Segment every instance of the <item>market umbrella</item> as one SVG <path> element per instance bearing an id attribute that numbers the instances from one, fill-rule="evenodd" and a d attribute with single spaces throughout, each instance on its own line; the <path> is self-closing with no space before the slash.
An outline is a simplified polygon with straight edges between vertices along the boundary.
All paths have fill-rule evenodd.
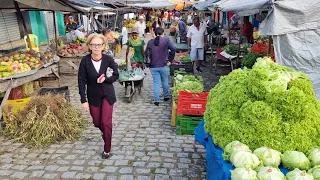
<path id="1" fill-rule="evenodd" d="M 182 0 L 169 0 L 169 2 L 176 4 L 175 10 L 180 11 L 184 9 L 186 7 L 192 5 L 197 3 L 195 2 L 193 2 L 185 0 L 186 1 Z"/>

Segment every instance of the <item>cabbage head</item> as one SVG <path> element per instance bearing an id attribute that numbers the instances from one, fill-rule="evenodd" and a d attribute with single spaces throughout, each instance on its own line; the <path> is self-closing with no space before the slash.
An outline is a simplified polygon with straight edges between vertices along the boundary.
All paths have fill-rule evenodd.
<path id="1" fill-rule="evenodd" d="M 224 151 L 223 156 L 224 160 L 229 161 L 230 161 L 230 158 L 231 154 L 239 151 L 244 151 L 251 152 L 251 151 L 248 146 L 245 145 L 238 141 L 234 141 L 230 143 L 224 148 Z"/>
<path id="2" fill-rule="evenodd" d="M 242 151 L 237 151 L 239 152 L 232 153 L 230 160 L 233 165 L 237 168 L 249 168 L 254 169 L 259 166 L 260 162 L 258 157 L 250 152 Z"/>
<path id="3" fill-rule="evenodd" d="M 205 129 L 212 137 L 215 144 L 223 149 L 229 143 L 236 140 L 241 142 L 253 150 L 263 146 L 269 147 L 282 153 L 288 150 L 293 150 L 306 153 L 313 148 L 320 148 L 320 107 L 320 102 L 315 95 L 312 82 L 305 74 L 275 63 L 271 60 L 267 58 L 259 58 L 252 69 L 237 69 L 233 71 L 226 76 L 221 77 L 218 84 L 210 91 L 204 115 L 205 125 Z"/>
<path id="4" fill-rule="evenodd" d="M 286 176 L 287 180 L 314 180 L 314 178 L 311 174 L 304 171 L 302 171 L 296 168 L 297 169 L 295 169 L 292 171 L 288 173 L 287 174 Z"/>
<path id="5" fill-rule="evenodd" d="M 293 169 L 297 168 L 303 170 L 307 170 L 309 169 L 311 164 L 310 163 L 309 159 L 306 157 L 304 153 L 296 151 L 286 151 L 285 153 L 281 155 L 281 158 L 283 166 L 287 168 L 292 170 Z"/>
<path id="6" fill-rule="evenodd" d="M 285 180 L 285 177 L 283 173 L 278 169 L 271 167 L 264 167 L 260 169 L 257 176 L 259 178 L 257 179 L 266 180 Z"/>
<path id="7" fill-rule="evenodd" d="M 308 173 L 311 173 L 315 179 L 316 180 L 320 180 L 320 166 L 318 166 L 320 165 L 316 166 L 308 171 Z"/>
<path id="8" fill-rule="evenodd" d="M 250 168 L 237 168 L 233 170 L 231 170 L 231 180 L 258 180 L 257 176 L 257 172 L 253 170 Z"/>
<path id="9" fill-rule="evenodd" d="M 258 157 L 264 166 L 270 166 L 276 168 L 280 165 L 281 161 L 281 154 L 280 152 L 267 147 L 263 147 L 256 149 L 253 153 Z"/>
<path id="10" fill-rule="evenodd" d="M 308 157 L 311 163 L 312 167 L 318 165 L 320 165 L 320 149 L 312 148 L 314 149 L 311 149 L 308 153 Z"/>

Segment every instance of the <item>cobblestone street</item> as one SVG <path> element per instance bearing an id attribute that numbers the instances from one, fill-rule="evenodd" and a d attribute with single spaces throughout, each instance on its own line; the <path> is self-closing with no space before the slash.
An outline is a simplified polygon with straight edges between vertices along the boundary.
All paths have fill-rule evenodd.
<path id="1" fill-rule="evenodd" d="M 101 155 L 103 144 L 99 130 L 95 128 L 91 124 L 83 136 L 76 142 L 62 142 L 58 144 L 53 144 L 49 148 L 37 150 L 30 150 L 17 143 L 0 136 L 0 179 L 81 179 L 112 179 L 129 180 L 133 179 L 142 180 L 154 179 L 158 180 L 165 179 L 205 179 L 205 151 L 203 147 L 195 142 L 193 136 L 183 136 L 175 134 L 175 128 L 170 126 L 171 112 L 171 106 L 169 102 L 163 103 L 158 107 L 152 105 L 152 79 L 149 72 L 144 83 L 142 95 L 136 94 L 131 104 L 126 103 L 123 98 L 124 89 L 119 83 L 115 83 L 118 99 L 114 109 L 112 151 L 114 156 L 107 160 L 102 160 Z M 76 84 L 70 88 L 72 102 L 76 107 L 80 108 L 79 98 Z M 91 121 L 89 114 L 84 115 Z"/>

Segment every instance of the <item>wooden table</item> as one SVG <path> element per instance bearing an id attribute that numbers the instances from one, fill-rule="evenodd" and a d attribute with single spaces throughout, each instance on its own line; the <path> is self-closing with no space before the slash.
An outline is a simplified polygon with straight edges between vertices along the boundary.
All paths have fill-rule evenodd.
<path id="1" fill-rule="evenodd" d="M 40 69 L 35 73 L 27 76 L 21 77 L 14 79 L 3 80 L 2 82 L 0 79 L 0 86 L 1 90 L 6 92 L 4 97 L 1 103 L 0 110 L 0 120 L 2 116 L 2 110 L 7 100 L 12 89 L 14 88 L 41 78 L 53 73 L 57 78 L 61 78 L 60 77 L 58 73 L 58 63 L 54 63 L 46 67 L 44 67 Z M 0 126 L 0 131 L 1 129 L 1 124 Z"/>

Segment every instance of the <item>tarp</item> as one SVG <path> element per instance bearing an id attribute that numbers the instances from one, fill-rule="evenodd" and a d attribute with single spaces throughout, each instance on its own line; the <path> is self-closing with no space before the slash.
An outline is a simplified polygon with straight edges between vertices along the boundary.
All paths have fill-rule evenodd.
<path id="1" fill-rule="evenodd" d="M 232 11 L 242 16 L 255 14 L 266 8 L 270 9 L 268 15 L 260 25 L 259 33 L 273 36 L 275 50 L 275 54 L 277 63 L 287 66 L 304 73 L 308 75 L 312 81 L 317 98 L 320 99 L 320 30 L 319 32 L 320 24 L 320 13 L 319 9 L 320 5 L 320 0 L 239 0 L 222 0 L 214 4 L 218 5 L 221 10 L 225 12 Z"/>
<path id="2" fill-rule="evenodd" d="M 19 5 L 20 9 L 37 9 L 50 11 L 54 11 L 73 12 L 79 12 L 80 10 L 69 4 L 60 0 L 44 0 L 46 1 L 38 0 L 17 0 L 17 1 Z M 0 0 L 0 5 L 1 3 L 0 9 L 15 9 L 14 2 L 13 0 Z"/>
<path id="3" fill-rule="evenodd" d="M 147 3 L 142 3 L 132 4 L 131 6 L 144 8 L 148 8 L 161 9 L 161 8 L 174 9 L 176 5 L 176 4 L 168 2 L 169 1 L 157 1 L 153 2 Z"/>
<path id="4" fill-rule="evenodd" d="M 194 8 L 201 11 L 202 11 L 210 9 L 209 10 L 211 9 L 212 11 L 213 7 L 213 3 L 215 3 L 221 0 L 208 0 L 206 1 L 205 1 L 195 5 L 193 5 Z"/>
<path id="5" fill-rule="evenodd" d="M 226 12 L 233 12 L 239 15 L 240 16 L 246 16 L 255 14 L 259 13 L 262 9 L 264 9 L 270 5 L 272 1 L 270 0 L 222 0 L 213 4 L 218 7 L 221 11 Z"/>
<path id="6" fill-rule="evenodd" d="M 292 68 L 308 75 L 313 82 L 314 89 L 318 99 L 320 99 L 320 22 L 320 13 L 319 9 L 320 5 L 320 0 L 279 0 L 274 2 L 270 11 L 266 19 L 262 23 L 259 30 L 262 34 L 273 36 L 276 59 L 278 63 Z"/>
<path id="7" fill-rule="evenodd" d="M 67 1 L 73 4 L 81 7 L 87 11 L 94 10 L 110 10 L 112 9 L 108 7 L 101 4 L 95 2 L 91 0 L 69 0 Z"/>

